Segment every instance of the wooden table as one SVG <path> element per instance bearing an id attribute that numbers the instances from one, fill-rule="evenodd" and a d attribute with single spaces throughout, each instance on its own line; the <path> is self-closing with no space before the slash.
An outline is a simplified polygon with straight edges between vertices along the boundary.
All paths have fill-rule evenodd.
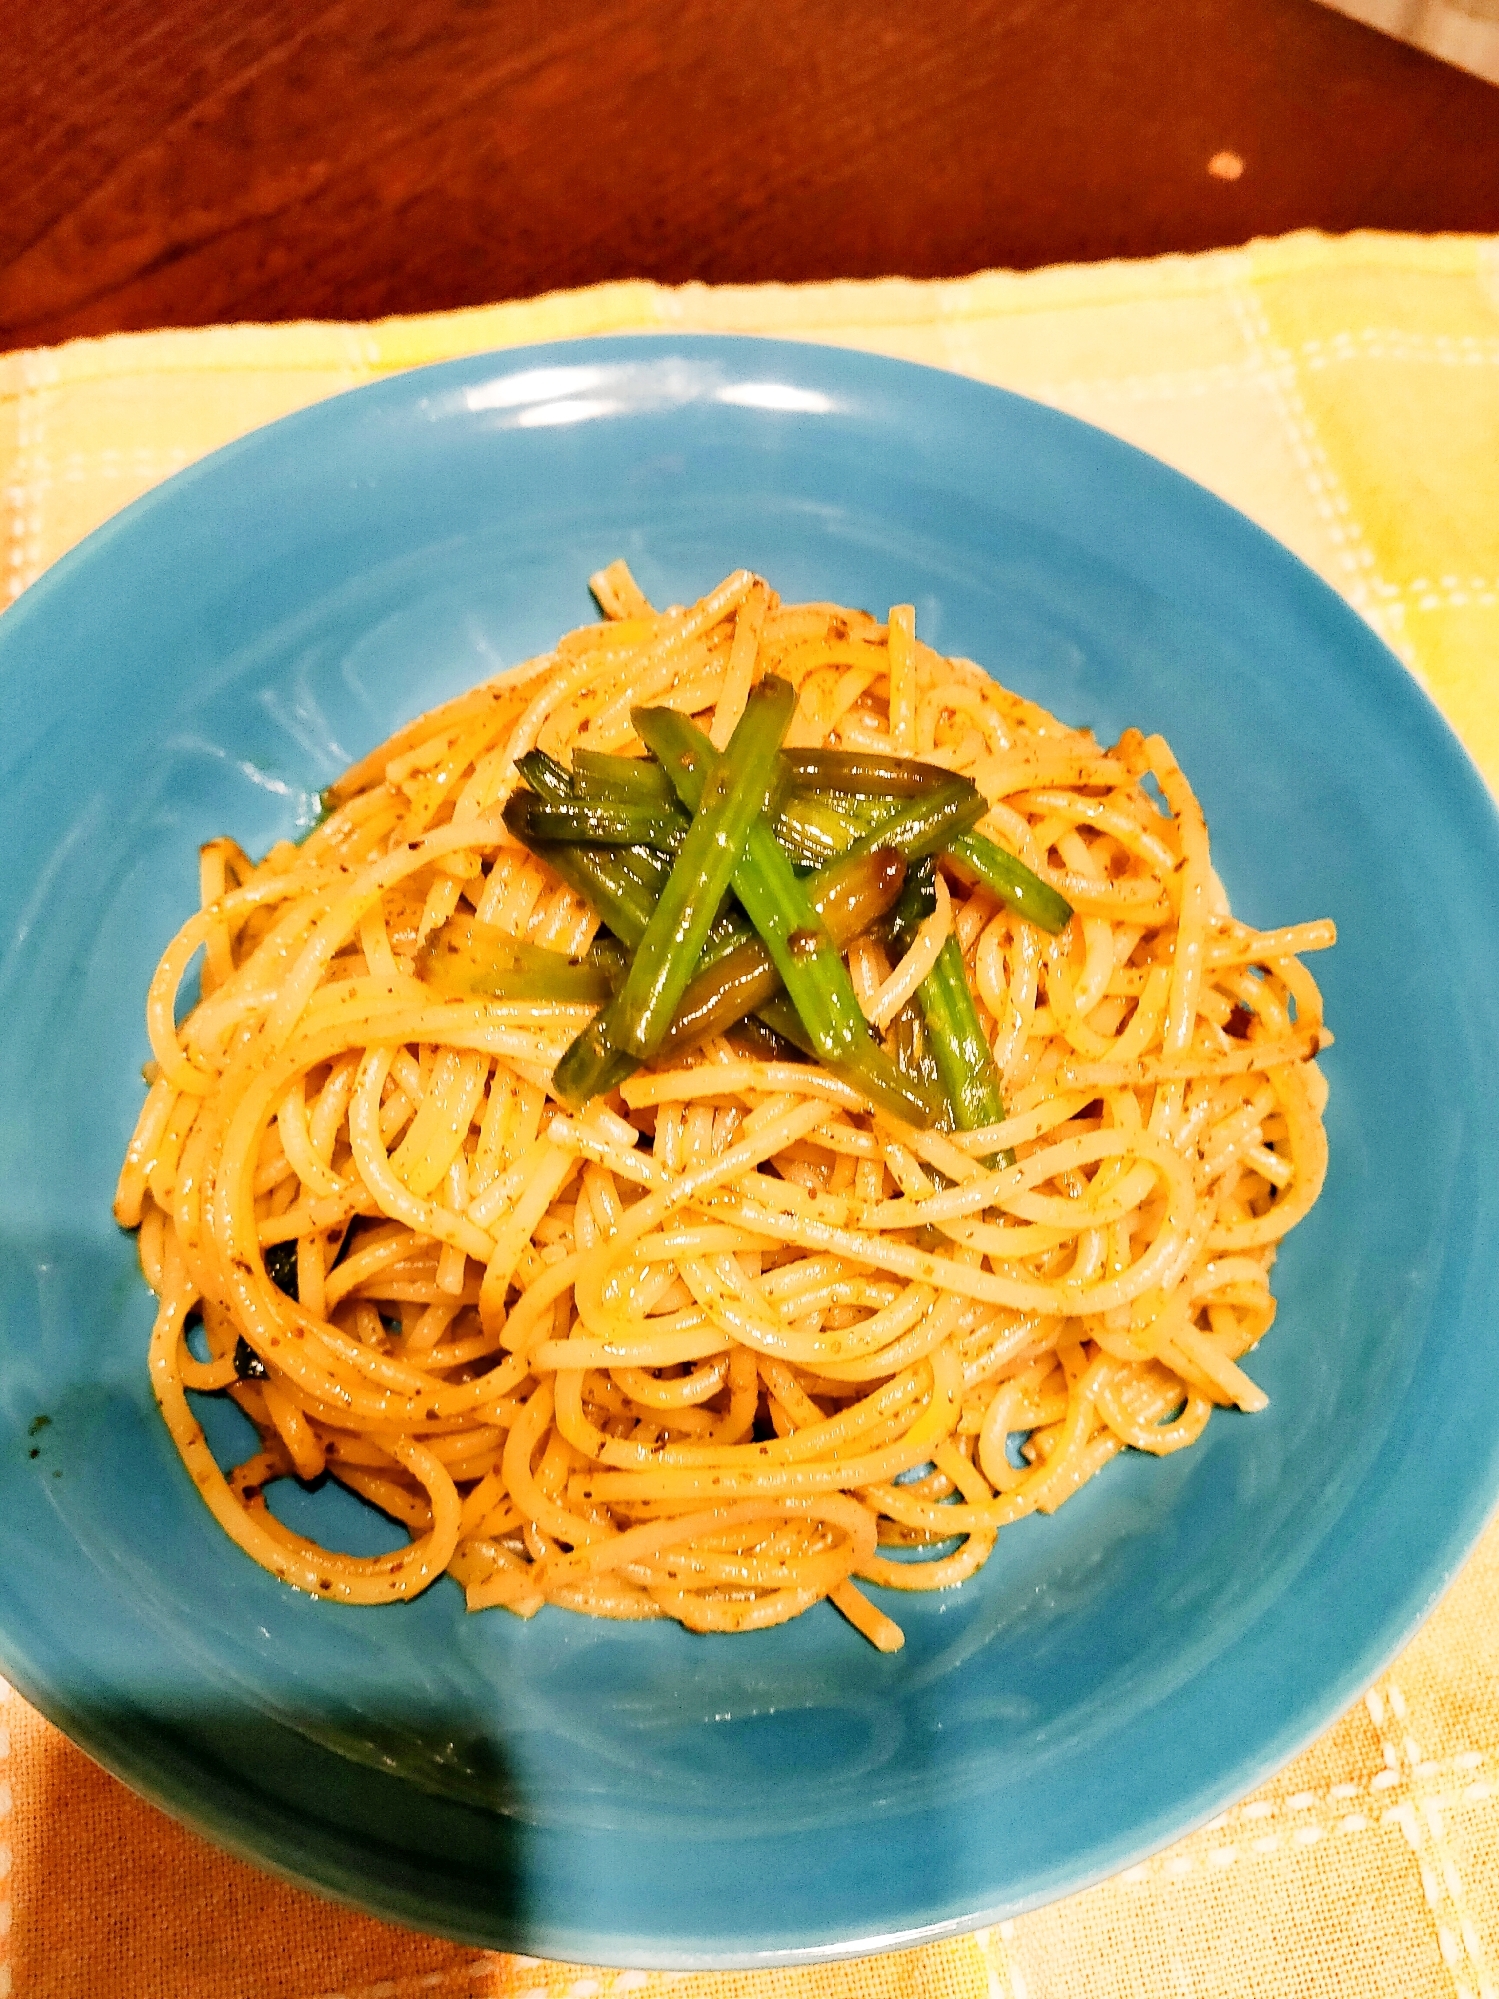
<path id="1" fill-rule="evenodd" d="M 920 276 L 1202 248 L 1298 227 L 1499 230 L 1499 90 L 1304 0 L 608 0 L 122 0 L 0 0 L 0 180 L 0 346 L 32 345 L 124 328 L 311 316 L 349 318 L 458 306 L 628 275 L 715 282 L 905 273 Z"/>

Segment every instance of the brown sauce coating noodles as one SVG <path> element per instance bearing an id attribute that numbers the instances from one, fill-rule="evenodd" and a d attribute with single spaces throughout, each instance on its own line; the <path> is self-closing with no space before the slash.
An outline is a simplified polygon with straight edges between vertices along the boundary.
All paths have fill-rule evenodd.
<path id="1" fill-rule="evenodd" d="M 566 1609 L 730 1632 L 778 1623 L 828 1596 L 877 1645 L 894 1648 L 900 1630 L 856 1585 L 944 1589 L 974 1574 L 1007 1524 L 1057 1507 L 1124 1448 L 1163 1454 L 1193 1444 L 1217 1407 L 1261 1408 L 1265 1398 L 1238 1363 L 1272 1324 L 1275 1245 L 1316 1201 L 1326 1166 L 1321 999 L 1298 954 L 1333 942 L 1330 922 L 1258 934 L 1234 919 L 1212 868 L 1203 814 L 1164 741 L 1129 732 L 1110 749 L 918 640 L 908 606 L 885 622 L 833 604 L 787 606 L 743 571 L 691 608 L 655 612 L 618 563 L 593 581 L 607 620 L 409 725 L 340 780 L 317 830 L 253 863 L 227 839 L 202 850 L 202 906 L 165 953 L 150 993 L 151 1082 L 115 1200 L 160 1302 L 149 1359 L 161 1411 L 203 1498 L 240 1549 L 294 1586 L 348 1603 L 386 1603 L 453 1573 L 472 1608 Z M 692 713 L 722 748 L 756 678 L 773 670 L 799 691 L 789 743 L 911 755 L 968 775 L 989 802 L 983 829 L 1068 898 L 1077 914 L 1058 937 L 1030 926 L 949 860 L 909 964 L 891 964 L 874 932 L 847 953 L 860 1004 L 883 1029 L 948 935 L 956 937 L 1003 1085 L 1006 1119 L 984 1133 L 921 1132 L 899 1123 L 817 1065 L 760 1059 L 725 1039 L 645 1069 L 577 1115 L 550 1095 L 551 1072 L 592 1006 L 451 998 L 416 976 L 421 944 L 456 913 L 577 960 L 598 929 L 593 911 L 506 831 L 500 814 L 526 749 L 638 751 L 629 711 L 643 701 Z M 323 1549 L 279 1523 L 264 1496 L 273 1481 L 328 1473 L 402 1523 L 410 1543 L 373 1560 Z M 262 1448 L 226 1478 L 211 1456 L 185 1391 L 227 1391 L 256 1425 Z M 201 952 L 202 998 L 178 1028 L 175 995 Z"/>

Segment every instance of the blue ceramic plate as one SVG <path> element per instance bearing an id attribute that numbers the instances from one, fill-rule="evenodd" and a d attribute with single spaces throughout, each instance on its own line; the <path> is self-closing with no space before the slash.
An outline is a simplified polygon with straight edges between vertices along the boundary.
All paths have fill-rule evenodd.
<path id="1" fill-rule="evenodd" d="M 750 341 L 628 339 L 482 357 L 400 377 L 279 422 L 167 483 L 71 553 L 0 622 L 0 1021 L 0 1662 L 28 1698 L 136 1789 L 247 1858 L 383 1915 L 482 1944 L 615 1964 L 730 1965 L 885 1948 L 1017 1912 L 1116 1870 L 1222 1809 L 1334 1718 L 1413 1631 L 1475 1537 L 1499 1486 L 1499 1131 L 1489 1085 L 1499 1033 L 1499 843 L 1491 800 L 1444 724 L 1360 620 L 1285 551 L 1203 491 L 1093 429 L 962 379 L 850 353 Z M 1280 1318 L 1254 1364 L 1273 1401 L 1264 1417 L 1221 1416 L 1193 1452 L 1118 1463 L 1059 1514 L 1010 1529 L 979 1579 L 953 1594 L 900 1601 L 906 1650 L 882 1658 L 825 1606 L 780 1631 L 726 1640 L 544 1613 L 467 1617 L 450 1581 L 405 1608 L 337 1608 L 282 1588 L 232 1548 L 201 1506 L 154 1412 L 143 1363 L 152 1306 L 108 1200 L 141 1093 L 142 1000 L 155 957 L 196 899 L 196 844 L 226 830 L 254 851 L 309 824 L 319 786 L 403 719 L 587 618 L 587 573 L 622 553 L 658 601 L 689 599 L 741 562 L 769 574 L 785 596 L 916 605 L 922 633 L 1109 740 L 1127 723 L 1166 733 L 1203 797 L 1235 909 L 1262 924 L 1333 915 L 1342 941 L 1317 967 L 1334 1027 L 1328 1192 L 1277 1266 Z M 390 1527 L 344 1494 L 296 1502 L 349 1546 L 389 1545 Z M 216 1443 L 231 1450 L 236 1412 L 218 1409 Z"/>

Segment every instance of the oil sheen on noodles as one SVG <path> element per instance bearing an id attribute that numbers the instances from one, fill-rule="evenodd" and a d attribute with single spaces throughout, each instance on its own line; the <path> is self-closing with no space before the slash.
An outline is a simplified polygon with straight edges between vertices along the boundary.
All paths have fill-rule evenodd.
<path id="1" fill-rule="evenodd" d="M 154 1392 L 189 1473 L 229 1538 L 291 1586 L 349 1604 L 385 1604 L 453 1575 L 471 1607 L 678 1620 L 696 1631 L 736 1632 L 777 1624 L 826 1599 L 881 1649 L 902 1644 L 889 1591 L 950 1589 L 982 1568 L 1002 1528 L 1059 1506 L 1126 1448 L 1160 1455 L 1191 1446 L 1217 1409 L 1256 1412 L 1267 1399 L 1239 1363 L 1272 1324 L 1274 1249 L 1317 1199 L 1325 1169 L 1322 1002 L 1298 955 L 1334 942 L 1326 920 L 1258 933 L 1235 919 L 1213 871 L 1203 813 L 1164 739 L 1129 732 L 1109 749 L 918 639 L 908 605 L 884 620 L 830 604 L 784 605 L 762 580 L 737 571 L 692 607 L 655 611 L 620 563 L 592 579 L 605 619 L 401 729 L 336 783 L 316 831 L 253 862 L 227 838 L 202 849 L 202 905 L 165 952 L 149 994 L 150 1084 L 115 1199 L 160 1304 L 149 1353 Z M 819 747 L 964 775 L 983 796 L 977 832 L 1038 877 L 1064 914 L 1056 932 L 1024 916 L 954 852 L 941 853 L 915 933 L 876 923 L 842 945 L 842 963 L 883 1060 L 922 1049 L 918 997 L 946 953 L 961 971 L 1001 1090 L 988 1128 L 903 1117 L 836 1068 L 737 1029 L 643 1064 L 580 1107 L 562 1100 L 553 1073 L 601 999 L 470 993 L 435 974 L 434 941 L 461 934 L 512 941 L 586 986 L 601 917 L 506 821 L 521 757 L 642 753 L 631 713 L 652 706 L 692 718 L 721 753 L 767 675 L 796 693 L 781 763 Z M 374 1558 L 325 1549 L 282 1524 L 266 1501 L 275 1481 L 327 1475 L 400 1522 L 408 1543 Z M 210 1453 L 187 1392 L 228 1393 L 257 1427 L 261 1449 L 226 1476 Z M 178 1026 L 177 991 L 198 959 L 202 996 Z"/>

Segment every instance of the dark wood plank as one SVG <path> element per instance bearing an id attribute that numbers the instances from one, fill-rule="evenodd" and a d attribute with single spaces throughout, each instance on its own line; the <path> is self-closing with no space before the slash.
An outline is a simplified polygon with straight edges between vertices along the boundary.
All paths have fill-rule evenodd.
<path id="1" fill-rule="evenodd" d="M 922 9 L 900 0 L 264 0 L 251 10 L 210 0 L 5 0 L 0 78 L 0 345 L 30 344 L 128 327 L 306 316 L 352 318 L 456 306 L 622 276 L 725 282 L 902 273 L 916 276 L 1211 247 L 1300 226 L 1499 230 L 1499 91 L 1306 0 L 985 0 Z M 1236 181 L 1209 174 L 1208 159 L 1227 150 L 1245 162 Z"/>

